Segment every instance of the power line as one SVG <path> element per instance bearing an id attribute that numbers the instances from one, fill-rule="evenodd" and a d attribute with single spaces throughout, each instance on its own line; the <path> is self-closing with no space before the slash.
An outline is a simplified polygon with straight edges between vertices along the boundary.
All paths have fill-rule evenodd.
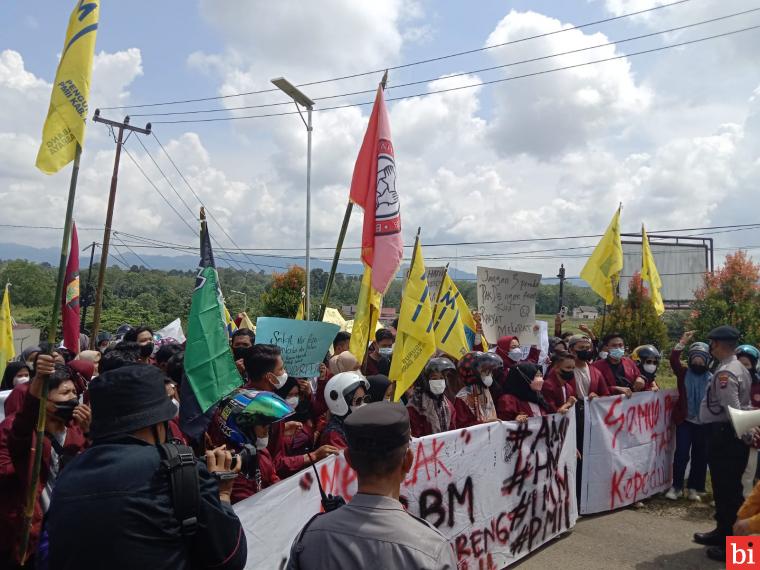
<path id="1" fill-rule="evenodd" d="M 571 50 L 513 62 L 505 64 L 488 67 L 394 85 L 387 85 L 386 91 L 438 81 L 451 79 L 515 66 L 580 53 L 591 50 L 608 47 L 683 30 L 760 11 L 760 7 L 751 9 L 663 30 Z M 280 102 L 232 107 L 221 107 L 183 111 L 177 111 L 153 113 L 133 114 L 132 117 L 150 117 L 188 115 L 221 112 L 228 112 L 251 109 L 267 108 L 290 105 L 292 101 Z M 376 88 L 320 97 L 315 97 L 313 101 L 321 101 L 347 97 L 358 95 L 375 93 Z"/>
<path id="2" fill-rule="evenodd" d="M 544 75 L 551 73 L 589 66 L 621 59 L 663 51 L 742 33 L 760 28 L 760 24 L 731 31 L 668 45 L 581 63 L 565 66 L 514 76 L 460 86 L 385 99 L 388 102 L 403 100 L 462 90 Z M 289 111 L 291 112 L 268 113 L 252 115 L 198 119 L 164 120 L 151 122 L 155 124 L 174 124 L 203 123 L 252 119 L 291 115 L 299 113 L 301 111 Z M 335 110 L 349 108 L 373 105 L 374 101 L 360 103 L 339 105 L 314 109 L 314 112 Z"/>
<path id="3" fill-rule="evenodd" d="M 420 65 L 472 54 L 510 45 L 572 31 L 623 19 L 686 3 L 692 0 L 678 0 L 673 2 L 590 22 L 583 24 L 512 40 L 505 42 L 416 61 L 343 76 L 297 84 L 298 87 L 302 87 L 361 77 Z M 102 110 L 142 108 L 218 100 L 244 96 L 269 93 L 280 91 L 274 87 L 260 90 L 217 96 L 143 104 L 107 107 L 101 107 Z"/>
<path id="4" fill-rule="evenodd" d="M 136 257 L 142 263 L 144 267 L 151 270 L 153 269 L 150 265 L 127 244 L 119 237 L 118 232 L 114 231 L 113 233 L 114 237 Z"/>

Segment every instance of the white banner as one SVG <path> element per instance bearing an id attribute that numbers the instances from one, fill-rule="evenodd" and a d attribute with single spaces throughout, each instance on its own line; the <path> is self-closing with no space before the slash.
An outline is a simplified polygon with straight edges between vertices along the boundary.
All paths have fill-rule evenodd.
<path id="1" fill-rule="evenodd" d="M 671 422 L 672 411 L 678 396 L 675 390 L 635 393 L 630 399 L 623 396 L 598 398 L 585 404 L 581 505 L 580 512 L 586 514 L 611 510 L 629 505 L 658 493 L 666 491 L 671 485 L 673 459 L 675 448 L 675 427 Z"/>
<path id="2" fill-rule="evenodd" d="M 541 280 L 541 275 L 537 274 L 481 267 L 477 267 L 477 292 L 478 308 L 484 335 L 489 344 L 495 344 L 501 336 L 519 336 L 521 346 L 538 345 L 539 339 L 535 326 L 535 308 L 538 290 Z"/>
<path id="3" fill-rule="evenodd" d="M 401 489 L 401 500 L 410 512 L 427 520 L 448 537 L 457 558 L 459 570 L 504 568 L 574 526 L 578 515 L 575 493 L 576 446 L 574 413 L 530 419 L 528 423 L 496 422 L 412 440 L 415 462 Z M 310 468 L 236 505 L 235 509 L 245 529 L 248 545 L 247 569 L 278 569 L 284 567 L 294 538 L 310 518 L 320 511 L 320 495 L 313 472 Z M 355 474 L 341 455 L 317 464 L 324 491 L 349 499 L 357 491 Z"/>

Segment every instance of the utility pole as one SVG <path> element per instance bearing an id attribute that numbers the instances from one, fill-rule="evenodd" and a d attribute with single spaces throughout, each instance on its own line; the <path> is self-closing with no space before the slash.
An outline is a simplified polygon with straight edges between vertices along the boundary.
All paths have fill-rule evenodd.
<path id="1" fill-rule="evenodd" d="M 93 119 L 94 122 L 99 122 L 119 130 L 116 139 L 116 151 L 108 201 L 107 211 L 97 285 L 92 329 L 90 339 L 90 349 L 96 349 L 96 338 L 99 331 L 101 315 L 105 276 L 108 258 L 111 230 L 116 193 L 121 150 L 124 143 L 124 130 L 148 135 L 151 131 L 151 126 L 149 122 L 144 129 L 129 125 L 129 117 L 127 116 L 122 123 L 106 119 L 100 117 L 100 110 L 96 109 Z"/>
<path id="2" fill-rule="evenodd" d="M 557 276 L 559 280 L 559 293 L 558 314 L 561 310 L 563 305 L 564 298 L 563 300 L 564 294 L 564 283 L 566 279 L 565 274 L 566 276 L 564 265 L 562 263 Z"/>
<path id="3" fill-rule="evenodd" d="M 91 282 L 93 262 L 94 260 L 94 253 L 97 242 L 93 241 L 91 245 L 83 248 L 83 252 L 91 248 L 90 263 L 89 261 L 88 275 L 84 291 L 84 295 L 81 296 L 80 300 L 82 307 L 82 316 L 80 326 L 80 332 L 84 333 L 86 326 L 86 319 L 87 309 L 92 303 Z"/>

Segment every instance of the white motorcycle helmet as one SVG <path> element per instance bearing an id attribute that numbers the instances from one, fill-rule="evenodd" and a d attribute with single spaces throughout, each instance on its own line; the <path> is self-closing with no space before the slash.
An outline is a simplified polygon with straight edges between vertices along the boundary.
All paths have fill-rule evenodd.
<path id="1" fill-rule="evenodd" d="M 366 378 L 358 372 L 354 371 L 347 371 L 335 375 L 326 384 L 324 393 L 326 402 L 329 409 L 332 414 L 339 417 L 346 416 L 349 412 L 349 405 L 345 397 L 353 393 L 359 386 L 364 387 L 365 391 L 368 391 L 370 386 Z"/>

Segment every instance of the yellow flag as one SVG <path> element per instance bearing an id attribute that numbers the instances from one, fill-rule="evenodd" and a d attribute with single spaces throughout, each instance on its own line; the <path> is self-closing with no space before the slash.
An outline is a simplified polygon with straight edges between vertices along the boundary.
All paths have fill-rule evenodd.
<path id="1" fill-rule="evenodd" d="M 36 167 L 46 174 L 54 174 L 75 158 L 77 144 L 83 147 L 85 136 L 85 123 L 88 113 L 91 74 L 99 16 L 99 0 L 79 0 L 71 14 L 61 57 L 53 86 L 48 114 L 43 129 L 42 142 L 37 155 Z"/>
<path id="2" fill-rule="evenodd" d="M 305 289 L 301 288 L 301 296 L 295 320 L 304 320 L 305 306 Z"/>
<path id="3" fill-rule="evenodd" d="M 246 328 L 252 331 L 255 331 L 255 326 L 245 311 L 243 313 L 242 311 L 242 316 L 239 329 L 240 328 Z"/>
<path id="4" fill-rule="evenodd" d="M 238 328 L 231 316 L 231 315 L 225 304 L 223 305 L 226 328 L 229 336 L 231 336 Z"/>
<path id="5" fill-rule="evenodd" d="M 13 339 L 13 334 L 12 321 L 10 307 L 10 295 L 9 286 L 6 285 L 0 310 L 0 376 L 2 376 L 7 364 L 15 355 L 15 351 Z"/>
<path id="6" fill-rule="evenodd" d="M 459 359 L 471 350 L 465 327 L 469 327 L 474 334 L 476 327 L 471 313 L 455 284 L 447 272 L 446 272 L 442 281 L 434 312 L 433 326 L 436 342 L 436 347 L 452 357 Z"/>
<path id="7" fill-rule="evenodd" d="M 611 304 L 615 297 L 615 290 L 619 274 L 623 267 L 623 256 L 620 232 L 620 218 L 621 208 L 619 207 L 612 219 L 607 229 L 581 272 L 580 277 L 586 281 L 597 294 L 605 300 L 606 304 Z"/>
<path id="8" fill-rule="evenodd" d="M 373 289 L 371 283 L 371 267 L 365 265 L 355 315 L 352 326 L 349 349 L 359 362 L 363 362 L 369 343 L 373 339 L 379 317 L 382 295 Z"/>
<path id="9" fill-rule="evenodd" d="M 397 382 L 393 401 L 398 401 L 403 393 L 415 382 L 431 356 L 435 353 L 436 339 L 433 330 L 433 313 L 428 290 L 427 274 L 418 237 L 415 247 L 413 260 L 402 297 L 397 336 L 395 341 L 389 376 L 391 380 Z"/>
<path id="10" fill-rule="evenodd" d="M 323 318 L 323 322 L 335 324 L 339 326 L 341 331 L 344 331 L 346 326 L 346 321 L 341 314 L 337 308 L 327 307 Z"/>
<path id="11" fill-rule="evenodd" d="M 661 293 L 662 284 L 650 247 L 647 235 L 642 223 L 642 265 L 641 278 L 649 283 L 650 296 L 658 315 L 662 315 L 665 311 L 665 309 Z"/>

